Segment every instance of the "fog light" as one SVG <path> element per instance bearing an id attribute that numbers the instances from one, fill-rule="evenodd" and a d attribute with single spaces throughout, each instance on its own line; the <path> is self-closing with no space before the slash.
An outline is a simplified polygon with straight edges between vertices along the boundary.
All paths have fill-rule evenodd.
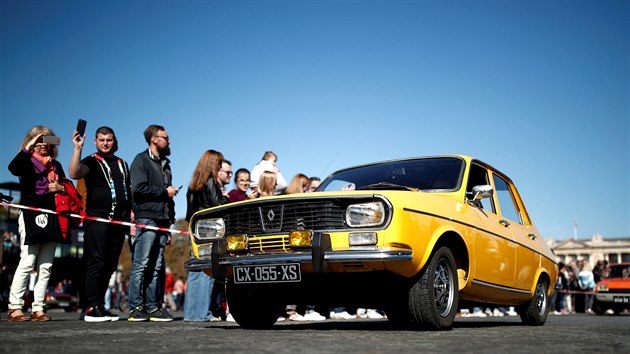
<path id="1" fill-rule="evenodd" d="M 291 247 L 310 247 L 312 238 L 312 231 L 308 230 L 295 230 L 290 232 L 289 236 Z"/>
<path id="2" fill-rule="evenodd" d="M 238 251 L 245 250 L 247 247 L 247 237 L 244 233 L 243 235 L 235 235 L 227 236 L 226 240 L 227 242 L 227 250 L 232 252 L 234 251 Z"/>
<path id="3" fill-rule="evenodd" d="M 198 256 L 201 257 L 210 257 L 212 253 L 212 244 L 207 244 L 205 245 L 199 246 L 197 250 L 198 252 Z"/>
<path id="4" fill-rule="evenodd" d="M 377 245 L 377 232 L 363 232 L 361 233 L 353 233 L 349 234 L 349 244 L 352 246 L 373 245 Z"/>

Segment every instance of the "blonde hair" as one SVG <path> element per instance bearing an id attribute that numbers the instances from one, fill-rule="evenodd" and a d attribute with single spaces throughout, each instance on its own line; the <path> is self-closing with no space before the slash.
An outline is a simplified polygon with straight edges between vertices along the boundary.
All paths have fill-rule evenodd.
<path id="1" fill-rule="evenodd" d="M 310 180 L 307 176 L 301 173 L 299 173 L 294 176 L 289 185 L 287 188 L 285 193 L 288 194 L 303 193 Z"/>
<path id="2" fill-rule="evenodd" d="M 20 150 L 25 149 L 28 144 L 37 136 L 41 134 L 53 136 L 55 135 L 53 131 L 49 128 L 45 126 L 39 125 L 31 128 L 27 133 L 21 145 Z M 55 159 L 58 154 L 58 149 L 57 145 L 50 145 L 49 152 L 49 156 Z M 32 145 L 29 152 L 33 152 L 34 145 Z"/>
<path id="3" fill-rule="evenodd" d="M 261 173 L 258 183 L 258 191 L 260 194 L 260 196 L 271 196 L 275 195 L 276 183 L 276 173 L 268 171 L 265 171 Z"/>

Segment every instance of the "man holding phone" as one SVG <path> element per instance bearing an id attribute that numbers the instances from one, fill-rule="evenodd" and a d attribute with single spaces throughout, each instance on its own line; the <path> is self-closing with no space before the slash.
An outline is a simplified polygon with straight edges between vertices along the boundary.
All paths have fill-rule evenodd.
<path id="1" fill-rule="evenodd" d="M 148 145 L 148 149 L 138 154 L 134 159 L 131 166 L 131 176 L 133 199 L 133 208 L 136 224 L 162 228 L 169 228 L 175 221 L 174 197 L 179 192 L 178 188 L 173 187 L 169 156 L 170 152 L 170 139 L 164 127 L 157 125 L 150 125 L 144 132 L 145 139 Z M 136 236 L 130 244 L 132 251 L 132 265 L 129 283 L 129 311 L 128 321 L 172 321 L 173 317 L 163 306 L 164 298 L 165 274 L 164 249 L 170 240 L 170 233 L 146 228 L 138 228 Z"/>
<path id="2" fill-rule="evenodd" d="M 81 160 L 81 153 L 85 139 L 80 130 L 85 130 L 85 123 L 80 123 L 74 132 L 72 141 L 74 148 L 69 167 L 70 177 L 76 179 L 84 179 L 87 191 L 86 214 L 90 216 L 121 221 L 129 221 L 131 217 L 131 188 L 129 168 L 126 162 L 114 155 L 118 148 L 116 136 L 111 128 L 104 126 L 97 129 L 94 141 L 97 152 Z M 115 224 L 84 220 L 84 243 L 83 264 L 85 268 L 85 285 L 82 292 L 86 298 L 86 306 L 84 318 L 85 322 L 95 322 L 116 321 L 120 318 L 104 307 L 104 301 L 105 295 L 111 275 L 116 269 L 128 227 Z"/>

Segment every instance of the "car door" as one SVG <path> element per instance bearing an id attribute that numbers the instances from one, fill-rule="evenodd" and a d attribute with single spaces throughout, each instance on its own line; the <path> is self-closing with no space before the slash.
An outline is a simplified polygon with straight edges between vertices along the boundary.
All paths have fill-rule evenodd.
<path id="1" fill-rule="evenodd" d="M 515 241 L 515 263 L 514 286 L 515 288 L 528 291 L 532 288 L 537 269 L 540 262 L 540 256 L 538 252 L 539 246 L 538 232 L 531 223 L 518 194 L 514 186 L 508 178 L 493 173 L 493 181 L 496 193 L 495 194 L 500 211 L 500 223 L 505 226 L 505 229 L 510 231 Z"/>
<path id="2" fill-rule="evenodd" d="M 515 255 L 516 249 L 511 231 L 501 223 L 502 218 L 497 214 L 496 199 L 493 197 L 480 200 L 476 206 L 471 206 L 473 215 L 476 219 L 475 242 L 474 281 L 480 285 L 492 287 L 502 287 L 511 288 L 514 282 L 515 266 Z M 490 174 L 486 167 L 473 163 L 469 175 L 467 189 L 469 196 L 472 192 L 472 188 L 477 185 L 490 185 Z"/>

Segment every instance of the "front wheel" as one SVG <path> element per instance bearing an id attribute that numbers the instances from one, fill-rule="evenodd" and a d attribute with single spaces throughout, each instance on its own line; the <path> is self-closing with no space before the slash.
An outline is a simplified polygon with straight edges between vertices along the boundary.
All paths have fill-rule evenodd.
<path id="1" fill-rule="evenodd" d="M 275 303 L 272 298 L 267 292 L 249 287 L 236 285 L 229 283 L 226 286 L 226 296 L 230 311 L 235 321 L 242 327 L 246 329 L 268 329 L 272 327 L 280 316 L 283 314 L 285 306 Z"/>
<path id="2" fill-rule="evenodd" d="M 526 324 L 536 326 L 545 324 L 548 313 L 548 306 L 549 302 L 547 290 L 548 286 L 547 281 L 541 278 L 536 285 L 534 296 L 532 298 L 527 304 L 523 306 L 519 312 L 522 322 Z"/>
<path id="3" fill-rule="evenodd" d="M 419 279 L 412 285 L 409 291 L 409 308 L 411 325 L 419 328 L 433 330 L 442 330 L 451 328 L 454 321 L 458 305 L 458 280 L 455 261 L 450 249 L 446 247 L 440 247 L 433 255 L 430 261 L 421 274 Z"/>

